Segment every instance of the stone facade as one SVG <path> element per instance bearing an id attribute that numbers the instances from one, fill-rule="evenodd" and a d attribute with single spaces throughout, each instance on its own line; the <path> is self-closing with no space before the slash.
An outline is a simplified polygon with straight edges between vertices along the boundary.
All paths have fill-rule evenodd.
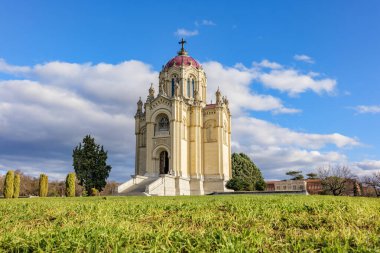
<path id="1" fill-rule="evenodd" d="M 206 75 L 201 65 L 186 53 L 182 43 L 182 50 L 164 66 L 159 74 L 158 95 L 152 83 L 145 103 L 139 100 L 137 104 L 137 111 L 135 115 L 136 152 L 135 171 L 135 177 L 146 178 L 146 182 L 151 182 L 145 186 L 145 194 L 156 195 L 202 195 L 207 193 L 228 191 L 225 187 L 226 182 L 231 176 L 231 116 L 227 98 L 221 95 L 219 88 L 215 94 L 215 104 L 206 104 L 207 92 L 207 80 Z M 119 192 L 127 192 L 137 186 L 126 188 L 128 182 L 119 187 Z M 147 179 L 157 178 L 153 183 Z"/>

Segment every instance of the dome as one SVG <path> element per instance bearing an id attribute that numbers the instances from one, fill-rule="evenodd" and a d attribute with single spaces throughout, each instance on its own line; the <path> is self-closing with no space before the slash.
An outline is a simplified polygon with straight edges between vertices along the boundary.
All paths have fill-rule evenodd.
<path id="1" fill-rule="evenodd" d="M 166 63 L 165 68 L 169 68 L 173 66 L 191 66 L 198 69 L 202 67 L 201 66 L 196 60 L 191 57 L 187 55 L 177 55 Z"/>

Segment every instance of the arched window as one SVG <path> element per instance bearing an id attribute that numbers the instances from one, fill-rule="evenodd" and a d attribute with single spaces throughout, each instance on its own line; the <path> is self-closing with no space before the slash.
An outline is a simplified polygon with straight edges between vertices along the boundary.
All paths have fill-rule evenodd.
<path id="1" fill-rule="evenodd" d="M 195 86 L 195 82 L 193 78 L 192 80 L 192 97 L 194 97 Z"/>
<path id="2" fill-rule="evenodd" d="M 160 117 L 158 123 L 158 130 L 161 131 L 169 131 L 169 121 L 167 116 L 165 115 L 164 115 Z"/>
<path id="3" fill-rule="evenodd" d="M 190 88 L 190 78 L 188 78 L 187 81 L 187 96 L 190 97 L 191 97 Z"/>
<path id="4" fill-rule="evenodd" d="M 171 95 L 174 96 L 175 84 L 175 80 L 176 79 L 172 78 L 172 84 L 171 91 L 172 89 Z"/>

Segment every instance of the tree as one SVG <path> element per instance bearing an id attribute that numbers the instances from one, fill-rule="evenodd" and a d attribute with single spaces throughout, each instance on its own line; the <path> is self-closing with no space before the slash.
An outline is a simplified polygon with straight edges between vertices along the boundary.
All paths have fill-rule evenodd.
<path id="1" fill-rule="evenodd" d="M 318 174 L 314 173 L 309 173 L 305 175 L 309 178 L 306 179 L 317 179 L 318 178 Z"/>
<path id="2" fill-rule="evenodd" d="M 238 154 L 234 153 L 232 156 L 232 178 L 227 182 L 226 187 L 237 191 L 244 191 L 264 190 L 266 185 L 261 173 L 260 169 L 256 166 L 248 156 L 243 153 Z"/>
<path id="3" fill-rule="evenodd" d="M 13 198 L 17 198 L 19 197 L 20 189 L 20 174 L 16 173 L 14 177 L 14 185 Z"/>
<path id="4" fill-rule="evenodd" d="M 106 164 L 107 156 L 107 151 L 104 150 L 103 146 L 99 146 L 91 136 L 88 135 L 83 138 L 83 146 L 81 142 L 73 151 L 73 166 L 78 179 L 81 186 L 83 186 L 87 192 L 87 193 L 91 193 L 91 189 L 94 188 L 100 191 L 104 188 L 106 184 L 106 180 L 108 177 L 112 167 Z"/>
<path id="5" fill-rule="evenodd" d="M 290 179 L 292 180 L 300 180 L 304 179 L 304 176 L 302 175 L 302 171 L 289 171 L 285 173 L 287 174 L 286 175 L 293 177 Z"/>
<path id="6" fill-rule="evenodd" d="M 59 197 L 59 196 L 61 197 L 65 195 L 65 181 L 60 181 L 56 180 L 48 183 L 48 196 Z"/>
<path id="7" fill-rule="evenodd" d="M 14 187 L 14 171 L 10 170 L 9 170 L 6 175 L 4 185 L 4 190 L 3 195 L 4 193 L 4 198 L 11 198 L 13 197 Z"/>
<path id="8" fill-rule="evenodd" d="M 13 173 L 16 175 L 16 174 L 20 176 L 20 189 L 19 196 L 28 196 L 33 195 L 35 196 L 39 194 L 39 179 L 34 177 L 23 174 L 23 172 L 19 170 L 17 170 Z"/>
<path id="9" fill-rule="evenodd" d="M 368 176 L 364 177 L 363 181 L 365 184 L 373 189 L 377 197 L 380 197 L 380 171 L 376 172 L 375 172 L 370 176 Z"/>
<path id="10" fill-rule="evenodd" d="M 337 165 L 338 166 L 330 166 L 322 167 L 318 168 L 318 174 L 321 181 L 322 186 L 327 193 L 331 193 L 335 196 L 342 195 L 346 189 L 348 183 L 353 182 L 355 177 L 352 173 L 349 167 L 345 166 L 341 166 Z"/>
<path id="11" fill-rule="evenodd" d="M 75 177 L 75 173 L 69 173 L 66 178 L 66 196 L 69 197 L 75 197 L 75 182 L 76 178 Z"/>
<path id="12" fill-rule="evenodd" d="M 40 174 L 39 187 L 39 196 L 42 197 L 47 197 L 48 191 L 48 176 L 44 174 Z"/>

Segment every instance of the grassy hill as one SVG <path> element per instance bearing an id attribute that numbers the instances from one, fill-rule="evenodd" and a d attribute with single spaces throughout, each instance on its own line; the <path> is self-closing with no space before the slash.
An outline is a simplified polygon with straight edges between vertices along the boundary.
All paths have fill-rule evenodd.
<path id="1" fill-rule="evenodd" d="M 314 252 L 318 251 L 339 252 L 355 251 L 362 252 L 380 252 L 380 199 L 321 196 L 254 196 L 248 195 L 236 196 L 163 197 L 120 197 L 52 198 L 18 199 L 0 200 L 0 251 L 113 252 L 135 252 L 148 251 L 171 252 L 302 252 Z"/>

